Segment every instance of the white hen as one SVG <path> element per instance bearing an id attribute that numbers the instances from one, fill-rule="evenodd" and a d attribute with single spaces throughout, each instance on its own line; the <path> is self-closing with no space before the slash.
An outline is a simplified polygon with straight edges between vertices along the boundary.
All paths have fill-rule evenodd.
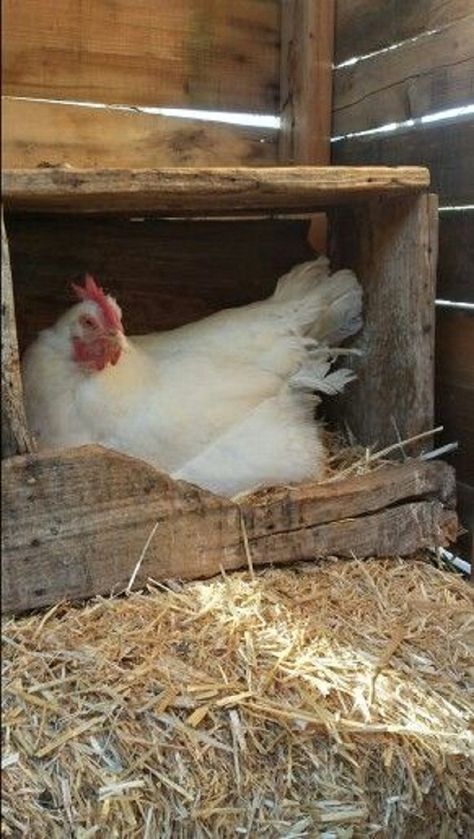
<path id="1" fill-rule="evenodd" d="M 253 487 L 320 477 L 324 468 L 324 451 L 314 413 L 317 392 L 336 393 L 353 377 L 349 370 L 329 371 L 333 356 L 328 349 L 358 331 L 361 325 L 361 289 L 352 271 L 342 270 L 329 277 L 328 259 L 323 257 L 298 266 L 280 279 L 272 297 L 244 307 L 222 311 L 198 322 L 167 332 L 125 338 L 119 306 L 88 277 L 84 289 L 75 289 L 82 300 L 63 315 L 53 327 L 42 332 L 24 355 L 23 376 L 28 420 L 41 448 L 97 443 L 143 459 L 179 478 L 229 496 Z"/>

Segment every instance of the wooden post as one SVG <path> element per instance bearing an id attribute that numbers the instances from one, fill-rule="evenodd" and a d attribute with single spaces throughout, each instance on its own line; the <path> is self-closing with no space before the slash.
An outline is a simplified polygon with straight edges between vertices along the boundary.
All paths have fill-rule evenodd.
<path id="1" fill-rule="evenodd" d="M 286 0 L 282 3 L 281 34 L 280 108 L 281 123 L 279 157 L 281 164 L 302 165 L 326 165 L 330 163 L 330 145 L 332 110 L 332 71 L 335 7 L 334 0 Z M 327 243 L 327 223 L 325 214 L 317 214 L 312 220 L 308 239 L 315 250 L 325 252 Z"/>
<path id="2" fill-rule="evenodd" d="M 2 361 L 1 384 L 2 410 L 2 458 L 32 451 L 33 447 L 27 426 L 24 408 L 17 337 L 12 279 L 8 245 L 2 210 L 1 219 L 1 256 L 2 272 L 1 295 L 2 329 L 1 347 Z"/>
<path id="3" fill-rule="evenodd" d="M 437 250 L 437 196 L 426 195 L 381 201 L 376 199 L 363 206 L 334 211 L 331 221 L 331 246 L 335 267 L 349 266 L 355 270 L 364 288 L 364 328 L 352 343 L 364 353 L 352 362 L 358 377 L 337 402 L 335 409 L 342 412 L 352 432 L 362 444 L 379 446 L 396 442 L 398 434 L 405 439 L 431 429 L 434 423 L 434 361 L 435 299 Z M 409 447 L 410 453 L 431 447 L 431 441 Z"/>

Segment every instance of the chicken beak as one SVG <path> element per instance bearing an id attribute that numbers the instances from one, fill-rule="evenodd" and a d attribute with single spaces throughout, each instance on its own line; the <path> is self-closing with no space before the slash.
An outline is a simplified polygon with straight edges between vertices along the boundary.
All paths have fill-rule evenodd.
<path id="1" fill-rule="evenodd" d="M 114 367 L 118 362 L 122 353 L 123 345 L 122 334 L 117 331 L 115 331 L 108 334 L 107 338 L 108 342 L 108 357 L 110 362 Z"/>

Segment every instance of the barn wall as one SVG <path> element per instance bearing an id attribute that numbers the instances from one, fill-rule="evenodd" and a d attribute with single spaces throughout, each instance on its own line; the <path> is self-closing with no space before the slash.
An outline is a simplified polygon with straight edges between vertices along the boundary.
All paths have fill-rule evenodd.
<path id="1" fill-rule="evenodd" d="M 242 0 L 237 4 L 211 0 L 119 0 L 111 2 L 79 3 L 75 0 L 5 0 L 2 10 L 5 44 L 2 69 L 4 122 L 3 145 L 4 165 L 10 167 L 46 165 L 149 167 L 160 165 L 268 165 L 277 161 L 276 131 L 177 118 L 143 112 L 143 108 L 197 109 L 272 114 L 278 113 L 280 82 L 280 6 L 278 0 Z"/>
<path id="2" fill-rule="evenodd" d="M 426 164 L 431 170 L 433 188 L 440 197 L 440 241 L 437 298 L 460 303 L 459 308 L 450 308 L 439 301 L 437 308 L 436 375 L 436 401 L 437 421 L 445 427 L 444 442 L 459 441 L 459 451 L 452 459 L 458 473 L 464 523 L 474 529 L 474 311 L 464 304 L 474 304 L 474 112 L 434 119 L 426 117 L 455 108 L 465 108 L 474 103 L 474 0 L 451 0 L 445 3 L 428 0 L 410 3 L 399 0 L 337 0 L 336 15 L 332 161 L 336 164 Z M 392 124 L 390 130 L 373 131 Z"/>

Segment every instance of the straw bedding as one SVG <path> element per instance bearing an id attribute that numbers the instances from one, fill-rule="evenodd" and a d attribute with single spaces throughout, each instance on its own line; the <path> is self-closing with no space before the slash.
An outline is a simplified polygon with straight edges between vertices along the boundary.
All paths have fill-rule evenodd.
<path id="1" fill-rule="evenodd" d="M 473 589 L 454 574 L 440 570 L 422 558 L 410 562 L 397 560 L 306 563 L 290 570 L 267 570 L 252 578 L 247 572 L 190 584 L 149 585 L 149 591 L 115 599 L 97 599 L 83 608 L 61 605 L 48 613 L 6 622 L 3 628 L 3 832 L 5 836 L 52 837 L 294 837 L 448 837 L 472 835 L 473 751 Z"/>

